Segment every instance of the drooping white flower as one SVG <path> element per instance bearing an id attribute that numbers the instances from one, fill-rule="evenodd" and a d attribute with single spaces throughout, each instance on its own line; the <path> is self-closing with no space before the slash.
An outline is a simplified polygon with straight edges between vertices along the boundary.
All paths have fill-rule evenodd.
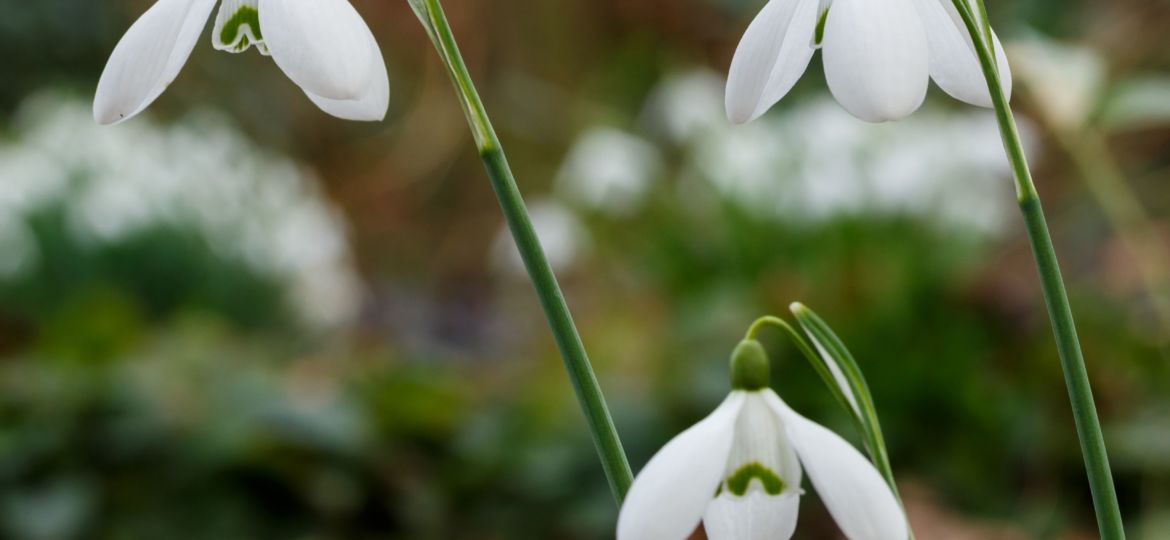
<path id="1" fill-rule="evenodd" d="M 833 95 L 844 108 L 862 120 L 878 122 L 900 119 L 914 112 L 923 103 L 929 78 L 954 98 L 979 106 L 990 107 L 992 103 L 971 38 L 951 0 L 770 0 L 745 32 L 732 60 L 725 98 L 728 118 L 739 124 L 759 117 L 788 93 L 807 68 L 815 49 L 822 48 L 826 80 Z M 1012 79 L 1002 45 L 993 37 L 1004 92 L 1010 95 Z"/>
<path id="2" fill-rule="evenodd" d="M 94 102 L 94 118 L 100 124 L 118 123 L 136 115 L 157 99 L 178 74 L 190 55 L 216 4 L 220 3 L 211 43 L 217 49 L 239 54 L 254 46 L 261 54 L 270 55 L 287 76 L 303 90 L 312 102 L 329 114 L 345 119 L 371 121 L 384 119 L 389 101 L 388 74 L 377 42 L 366 24 L 348 0 L 180 0 L 159 0 L 129 28 L 115 48 L 100 79 Z"/>
<path id="3" fill-rule="evenodd" d="M 852 540 L 906 540 L 909 528 L 899 503 L 880 473 L 862 454 L 836 434 L 794 412 L 767 385 L 767 360 L 758 342 L 751 340 L 742 342 L 733 356 L 733 392 L 713 413 L 666 444 L 637 475 L 622 505 L 617 527 L 617 540 L 685 540 L 702 523 L 710 540 L 788 540 L 795 533 L 803 472 L 807 471 L 812 484 L 845 536 Z"/>

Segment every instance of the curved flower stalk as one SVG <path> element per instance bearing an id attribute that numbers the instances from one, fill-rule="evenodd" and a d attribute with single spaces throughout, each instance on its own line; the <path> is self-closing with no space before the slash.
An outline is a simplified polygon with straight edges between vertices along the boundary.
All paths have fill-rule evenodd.
<path id="1" fill-rule="evenodd" d="M 992 99 L 983 80 L 973 43 L 955 7 L 947 0 L 770 0 L 747 29 L 732 59 L 726 92 L 727 117 L 738 124 L 757 119 L 787 94 L 804 73 L 816 49 L 822 49 L 826 80 L 833 95 L 845 109 L 862 120 L 877 122 L 901 119 L 913 113 L 923 102 L 930 78 L 949 95 L 976 106 L 992 107 Z M 1006 58 L 995 37 L 1004 93 L 1011 94 L 1011 81 Z"/>
<path id="2" fill-rule="evenodd" d="M 637 476 L 622 507 L 617 527 L 617 540 L 685 540 L 701 522 L 711 540 L 784 540 L 792 537 L 796 528 L 803 473 L 807 472 L 812 485 L 845 536 L 853 540 L 905 540 L 909 534 L 907 520 L 894 492 L 875 466 L 840 436 L 795 412 L 769 387 L 768 358 L 759 342 L 750 337 L 760 322 L 734 350 L 731 361 L 732 393 L 713 413 L 666 444 Z M 787 328 L 807 355 L 811 353 L 798 334 L 777 318 L 766 318 Z"/>
<path id="3" fill-rule="evenodd" d="M 348 0 L 158 0 L 129 29 L 114 49 L 99 82 L 94 102 L 94 118 L 100 124 L 119 123 L 138 114 L 156 100 L 174 80 L 188 59 L 216 4 L 220 4 L 212 36 L 212 45 L 219 50 L 240 54 L 253 46 L 263 55 L 270 56 L 285 74 L 302 89 L 310 100 L 324 111 L 339 118 L 363 121 L 376 121 L 385 118 L 389 101 L 388 75 L 379 46 L 368 27 Z"/>

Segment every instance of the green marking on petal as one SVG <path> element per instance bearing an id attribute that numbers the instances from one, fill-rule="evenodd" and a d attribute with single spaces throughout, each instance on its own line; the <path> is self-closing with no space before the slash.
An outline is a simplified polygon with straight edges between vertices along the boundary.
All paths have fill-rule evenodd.
<path id="1" fill-rule="evenodd" d="M 816 46 L 821 46 L 824 36 L 825 27 L 829 10 L 830 9 L 825 9 L 820 15 L 815 30 L 815 35 L 814 42 Z"/>
<path id="2" fill-rule="evenodd" d="M 241 5 L 224 24 L 220 32 L 219 39 L 222 44 L 234 44 L 234 52 L 242 52 L 252 46 L 252 40 L 250 36 L 255 39 L 257 43 L 262 42 L 263 38 L 259 22 L 259 14 L 256 8 L 246 5 Z"/>
<path id="3" fill-rule="evenodd" d="M 729 491 L 738 496 L 744 496 L 753 479 L 759 479 L 766 493 L 773 496 L 779 495 L 784 490 L 785 484 L 779 476 L 758 462 L 754 462 L 743 466 L 728 478 L 726 482 Z"/>

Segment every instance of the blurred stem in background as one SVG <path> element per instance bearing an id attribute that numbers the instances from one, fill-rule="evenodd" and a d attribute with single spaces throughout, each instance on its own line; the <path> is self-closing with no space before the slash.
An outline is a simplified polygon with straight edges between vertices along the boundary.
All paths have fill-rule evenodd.
<path id="1" fill-rule="evenodd" d="M 455 88 L 506 221 L 543 308 L 581 407 L 585 415 L 614 497 L 620 504 L 633 480 L 629 464 L 597 380 L 554 273 L 540 243 L 500 143 L 468 71 L 439 0 L 408 0 L 438 52 Z"/>
<path id="2" fill-rule="evenodd" d="M 1065 377 L 1077 431 L 1084 458 L 1100 533 L 1103 540 L 1125 539 L 1124 529 L 1103 435 L 1066 290 L 1061 275 L 1056 254 L 1038 193 L 1033 182 L 1014 117 L 1000 81 L 986 9 L 982 0 L 976 0 L 973 5 L 966 0 L 952 0 L 970 34 L 989 88 L 1005 149 L 1015 175 L 1018 200 L 1026 225 Z"/>
<path id="3" fill-rule="evenodd" d="M 1148 292 L 1151 304 L 1161 323 L 1162 337 L 1159 343 L 1164 355 L 1170 354 L 1170 297 L 1170 258 L 1153 222 L 1127 180 L 1102 134 L 1091 126 L 1066 126 L 1045 117 L 1045 122 L 1056 141 L 1068 155 L 1115 231 L 1135 266 Z"/>

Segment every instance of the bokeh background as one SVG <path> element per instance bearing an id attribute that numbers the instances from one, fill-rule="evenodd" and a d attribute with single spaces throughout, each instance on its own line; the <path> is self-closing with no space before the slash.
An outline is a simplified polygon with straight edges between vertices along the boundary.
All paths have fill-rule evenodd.
<path id="1" fill-rule="evenodd" d="M 616 511 L 549 334 L 502 221 L 445 74 L 405 1 L 353 0 L 380 40 L 391 74 L 393 99 L 387 122 L 351 124 L 321 114 L 264 56 L 220 54 L 205 35 L 179 79 L 147 113 L 115 128 L 94 126 L 89 103 L 107 54 L 149 0 L 0 0 L 0 539 L 611 539 Z M 923 539 L 1086 539 L 1095 537 L 1091 505 L 1056 354 L 992 115 L 932 92 L 921 111 L 899 124 L 867 125 L 844 113 L 828 96 L 817 59 L 789 98 L 756 124 L 731 128 L 722 116 L 722 79 L 739 38 L 763 0 L 449 0 L 446 7 L 560 276 L 636 471 L 670 437 L 706 414 L 728 390 L 726 357 L 751 320 L 801 300 L 826 317 L 857 356 L 872 386 L 912 521 Z M 1170 111 L 1170 4 L 1156 0 L 988 0 L 995 23 L 1012 54 L 1019 114 L 1077 315 L 1132 539 L 1170 539 Z M 776 388 L 796 409 L 857 439 L 815 374 L 779 336 L 768 336 Z M 797 539 L 839 537 L 813 493 L 805 497 Z"/>

